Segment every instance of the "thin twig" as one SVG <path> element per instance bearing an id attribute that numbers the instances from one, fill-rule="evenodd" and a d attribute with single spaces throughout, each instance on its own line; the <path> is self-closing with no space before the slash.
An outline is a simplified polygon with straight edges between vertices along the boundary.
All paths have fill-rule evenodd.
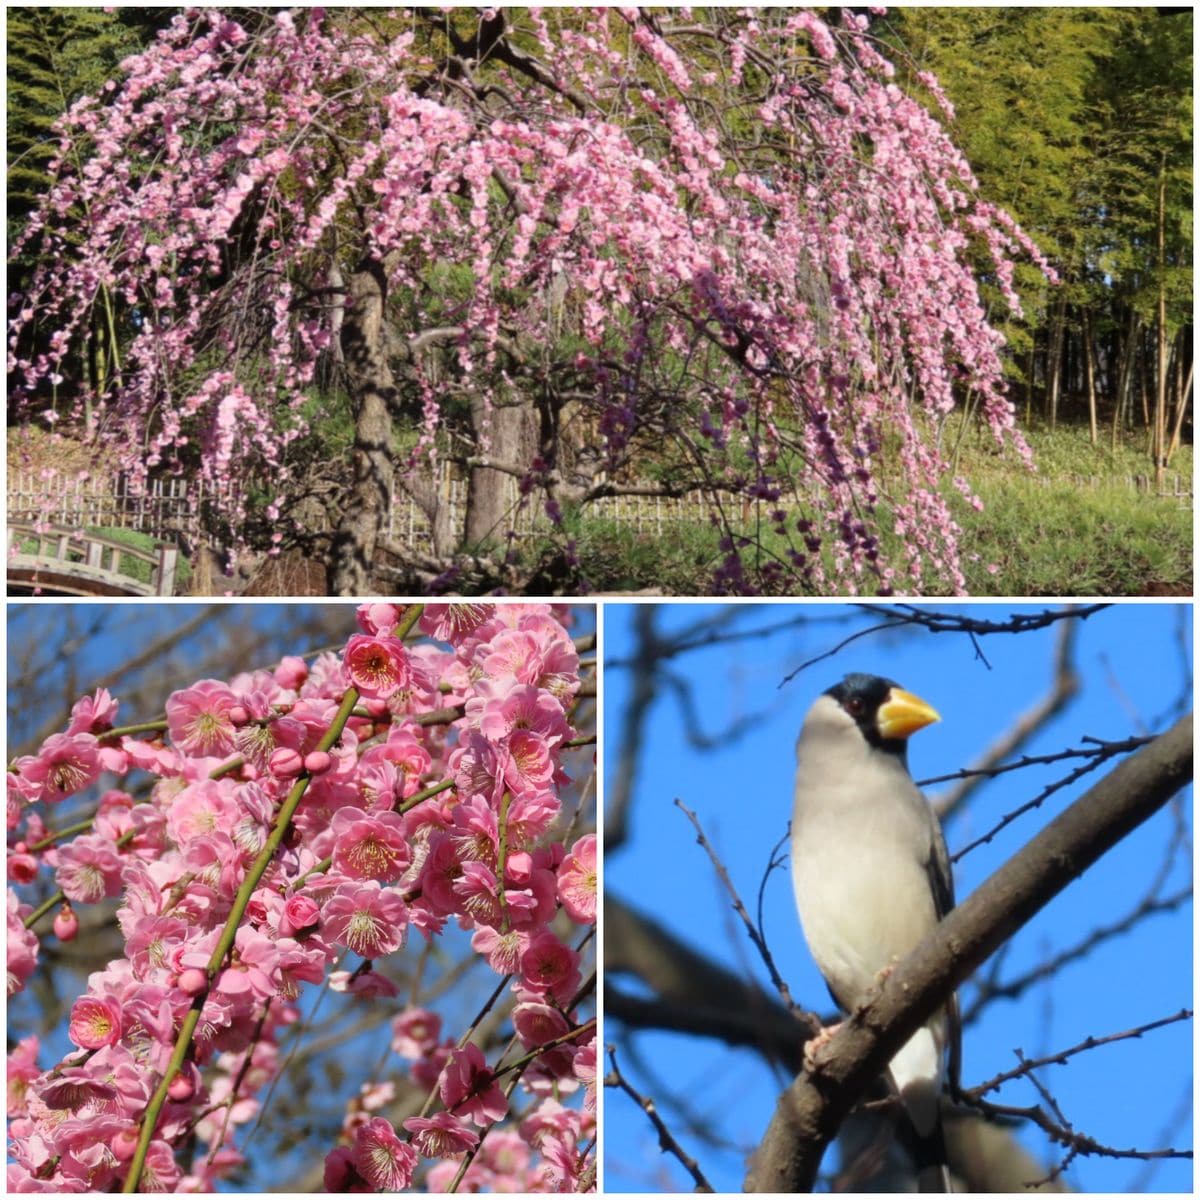
<path id="1" fill-rule="evenodd" d="M 695 1182 L 697 1192 L 713 1193 L 715 1189 L 709 1183 L 695 1159 L 686 1153 L 674 1137 L 658 1113 L 654 1100 L 637 1092 L 624 1078 L 620 1071 L 616 1057 L 616 1048 L 611 1044 L 606 1046 L 612 1069 L 605 1077 L 605 1085 L 618 1087 L 624 1092 L 644 1111 L 656 1130 L 662 1150 L 674 1156 L 691 1176 Z"/>

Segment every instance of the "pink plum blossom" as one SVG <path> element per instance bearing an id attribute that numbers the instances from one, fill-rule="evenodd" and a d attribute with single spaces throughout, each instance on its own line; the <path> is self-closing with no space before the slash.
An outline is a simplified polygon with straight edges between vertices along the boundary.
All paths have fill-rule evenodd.
<path id="1" fill-rule="evenodd" d="M 50 763 L 77 762 L 97 747 L 94 734 L 117 704 L 99 695 L 73 708 L 74 732 L 10 776 L 10 872 L 18 888 L 48 880 L 62 887 L 72 911 L 54 921 L 59 937 L 69 936 L 79 906 L 114 898 L 123 947 L 73 1001 L 65 1029 L 76 1050 L 39 1071 L 37 1042 L 26 1041 L 10 1060 L 10 1183 L 56 1191 L 119 1189 L 136 1151 L 138 1122 L 160 1083 L 168 1099 L 139 1179 L 139 1189 L 217 1190 L 244 1164 L 234 1138 L 258 1116 L 284 1061 L 278 1039 L 301 1021 L 304 989 L 326 985 L 362 1006 L 407 1004 L 392 1021 L 391 1043 L 404 1061 L 396 1078 L 364 1079 L 343 1124 L 344 1142 L 325 1156 L 326 1185 L 346 1191 L 412 1187 L 418 1153 L 447 1162 L 479 1149 L 464 1186 L 526 1190 L 540 1185 L 542 1169 L 522 1135 L 493 1131 L 483 1143 L 474 1129 L 503 1119 L 510 1104 L 480 1049 L 443 1035 L 442 1021 L 407 980 L 398 988 L 390 963 L 373 963 L 403 947 L 410 923 L 420 929 L 438 961 L 443 928 L 462 929 L 461 951 L 482 957 L 497 974 L 521 976 L 514 1022 L 522 1037 L 549 1041 L 572 1028 L 576 1015 L 553 1007 L 577 987 L 578 968 L 546 927 L 558 914 L 557 884 L 570 858 L 551 830 L 561 808 L 560 739 L 544 746 L 551 768 L 539 790 L 505 796 L 505 755 L 527 729 L 518 709 L 565 724 L 561 706 L 515 690 L 540 685 L 491 682 L 466 665 L 496 637 L 553 610 L 522 603 L 437 622 L 455 630 L 459 652 L 413 648 L 414 709 L 401 715 L 386 703 L 370 719 L 352 718 L 328 750 L 328 770 L 302 781 L 301 805 L 251 891 L 242 886 L 273 831 L 293 784 L 262 770 L 273 754 L 289 750 L 303 763 L 331 727 L 348 680 L 333 654 L 289 664 L 283 675 L 249 669 L 225 683 L 208 679 L 171 695 L 171 748 L 154 731 L 122 736 L 120 760 L 95 755 L 103 769 L 150 771 L 152 787 L 123 782 L 94 799 L 90 831 L 52 838 L 39 810 L 55 799 Z M 24 927 L 34 910 L 9 888 L 9 994 L 20 989 L 37 968 L 38 933 Z M 534 1098 L 575 1089 L 573 1043 L 544 1052 L 520 1085 Z M 377 1107 L 399 1092 L 400 1077 L 441 1098 L 448 1111 L 410 1118 L 399 1135 Z M 402 813 L 393 810 L 427 782 L 454 781 L 465 743 L 476 756 L 470 769 L 481 785 L 466 795 L 448 788 Z M 497 721 L 509 696 L 517 714 L 492 750 L 475 721 L 489 704 Z M 176 1039 L 192 1006 L 201 1010 L 182 1071 L 167 1076 Z M 560 1135 L 587 1154 L 587 1131 L 579 1123 Z M 218 966 L 209 965 L 222 934 L 232 935 L 232 948 Z M 534 646 L 517 639 L 534 661 L 548 644 L 538 632 Z M 334 971 L 345 948 L 364 961 Z M 232 769 L 222 759 L 230 748 L 245 758 Z M 382 630 L 392 614 L 382 610 L 370 618 Z M 418 715 L 448 708 L 429 726 Z M 453 705 L 470 703 L 473 715 L 456 716 Z"/>
<path id="2" fill-rule="evenodd" d="M 579 839 L 559 868 L 557 879 L 557 889 L 559 898 L 571 919 L 582 924 L 593 923 L 596 918 L 597 886 L 596 835 L 589 834 Z"/>
<path id="3" fill-rule="evenodd" d="M 404 820 L 397 814 L 385 811 L 367 814 L 356 808 L 343 807 L 334 814 L 332 825 L 335 842 L 333 866 L 353 879 L 376 879 L 384 883 L 394 882 L 404 874 L 411 860 L 411 852 L 407 840 Z"/>
<path id="4" fill-rule="evenodd" d="M 327 936 L 336 943 L 346 946 L 360 956 L 369 959 L 394 952 L 404 943 L 407 920 L 407 910 L 401 895 L 392 889 L 383 887 L 376 879 L 360 883 L 349 883 L 339 886 L 322 910 L 322 926 Z"/>
<path id="5" fill-rule="evenodd" d="M 400 641 L 390 636 L 355 635 L 349 639 L 344 655 L 344 666 L 351 681 L 363 697 L 383 700 L 409 687 L 413 678 L 407 652 Z"/>
<path id="6" fill-rule="evenodd" d="M 18 760 L 20 774 L 25 782 L 36 787 L 36 798 L 57 801 L 82 790 L 96 780 L 102 769 L 99 748 L 95 737 L 88 733 L 53 734 L 44 742 L 35 756 Z"/>
<path id="7" fill-rule="evenodd" d="M 173 693 L 166 702 L 169 734 L 174 745 L 184 753 L 194 756 L 221 756 L 231 753 L 235 747 L 235 729 L 230 713 L 239 701 L 228 685 L 210 679 L 201 681 L 189 688 Z"/>
<path id="8" fill-rule="evenodd" d="M 84 1049 L 96 1049 L 102 1046 L 115 1044 L 120 1039 L 122 1018 L 120 1007 L 111 999 L 86 995 L 79 998 L 72 1007 L 68 1032 L 71 1040 Z"/>

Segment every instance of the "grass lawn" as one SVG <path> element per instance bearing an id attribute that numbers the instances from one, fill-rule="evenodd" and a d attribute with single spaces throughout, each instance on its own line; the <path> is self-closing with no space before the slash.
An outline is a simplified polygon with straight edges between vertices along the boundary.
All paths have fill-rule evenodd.
<path id="1" fill-rule="evenodd" d="M 989 439 L 965 446 L 959 467 L 985 503 L 982 512 L 972 508 L 947 484 L 947 492 L 964 532 L 960 543 L 969 593 L 977 596 L 1192 595 L 1192 505 L 1136 491 L 1126 478 L 1150 472 L 1141 438 L 1130 439 L 1113 452 L 1106 437 L 1095 450 L 1089 444 L 1086 429 L 1060 426 L 1057 430 L 1027 432 L 1039 469 L 1032 474 L 1008 455 L 996 456 Z M 667 536 L 636 533 L 630 526 L 585 515 L 569 520 L 567 532 L 575 540 L 582 578 L 594 593 L 655 589 L 665 595 L 707 594 L 722 556 L 717 531 L 699 524 L 676 524 Z M 1192 447 L 1186 445 L 1173 460 L 1171 471 L 1189 480 L 1192 469 Z M 523 547 L 527 554 L 542 549 L 532 540 Z M 895 551 L 894 539 L 884 537 L 885 550 Z"/>

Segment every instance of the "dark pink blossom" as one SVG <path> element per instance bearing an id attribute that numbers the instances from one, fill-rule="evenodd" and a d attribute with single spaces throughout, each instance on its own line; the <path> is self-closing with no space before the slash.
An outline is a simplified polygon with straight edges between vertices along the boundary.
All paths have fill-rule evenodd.
<path id="1" fill-rule="evenodd" d="M 406 650 L 399 640 L 390 636 L 355 635 L 349 639 L 343 657 L 345 668 L 352 683 L 364 698 L 387 699 L 397 692 L 408 688 L 412 682 L 412 673 Z"/>
<path id="2" fill-rule="evenodd" d="M 417 1155 L 411 1146 L 400 1140 L 390 1122 L 383 1117 L 375 1117 L 364 1123 L 356 1132 L 352 1150 L 353 1163 L 359 1175 L 376 1189 L 383 1191 L 402 1191 L 409 1188 L 417 1162 Z"/>
<path id="3" fill-rule="evenodd" d="M 437 1043 L 441 1033 L 441 1018 L 435 1013 L 427 1009 L 417 1007 L 407 1009 L 392 1020 L 392 1049 L 399 1055 L 406 1058 L 417 1059 L 429 1054 Z"/>
<path id="4" fill-rule="evenodd" d="M 480 1137 L 453 1114 L 443 1111 L 430 1118 L 413 1117 L 404 1121 L 403 1125 L 412 1135 L 411 1143 L 422 1156 L 432 1158 L 456 1158 L 477 1146 Z"/>
<path id="5" fill-rule="evenodd" d="M 440 1097 L 447 1110 L 482 1127 L 502 1119 L 507 1111 L 507 1099 L 492 1073 L 480 1048 L 471 1042 L 463 1047 L 452 1051 L 442 1074 L 439 1086 Z"/>
<path id="6" fill-rule="evenodd" d="M 563 945 L 555 935 L 547 930 L 535 935 L 521 958 L 522 983 L 532 991 L 548 993 L 561 1003 L 566 1003 L 579 983 L 578 954 L 568 946 Z"/>

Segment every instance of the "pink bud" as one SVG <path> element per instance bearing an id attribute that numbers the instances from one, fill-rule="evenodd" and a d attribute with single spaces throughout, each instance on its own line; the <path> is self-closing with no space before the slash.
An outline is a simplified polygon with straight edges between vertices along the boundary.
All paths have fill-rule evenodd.
<path id="1" fill-rule="evenodd" d="M 331 755 L 324 751 L 312 751 L 304 758 L 304 768 L 310 775 L 318 775 L 328 771 L 332 763 Z"/>
<path id="2" fill-rule="evenodd" d="M 395 605 L 385 603 L 361 604 L 357 610 L 357 618 L 359 626 L 367 635 L 386 636 L 400 621 L 402 610 Z"/>
<path id="3" fill-rule="evenodd" d="M 111 1148 L 115 1157 L 120 1161 L 128 1161 L 135 1152 L 138 1140 L 138 1128 L 132 1126 L 123 1129 L 113 1136 L 111 1143 Z"/>
<path id="4" fill-rule="evenodd" d="M 207 987 L 208 977 L 205 971 L 197 967 L 189 967 L 180 973 L 178 979 L 178 987 L 186 994 L 196 996 Z"/>
<path id="5" fill-rule="evenodd" d="M 195 1092 L 195 1085 L 186 1068 L 176 1073 L 168 1088 L 168 1097 L 177 1102 L 182 1102 L 191 1098 Z"/>
<path id="6" fill-rule="evenodd" d="M 78 918 L 69 904 L 63 904 L 55 918 L 53 924 L 54 932 L 61 942 L 71 942 L 76 936 L 79 929 L 79 923 Z"/>
<path id="7" fill-rule="evenodd" d="M 276 777 L 289 778 L 297 776 L 302 770 L 304 765 L 302 757 L 295 749 L 288 747 L 279 747 L 270 755 L 269 766 L 271 771 Z"/>
<path id="8" fill-rule="evenodd" d="M 388 712 L 388 704 L 386 700 L 375 697 L 366 699 L 362 701 L 363 706 L 369 715 L 373 717 L 378 717 L 383 715 Z"/>
<path id="9" fill-rule="evenodd" d="M 247 709 L 243 706 L 239 704 L 231 707 L 228 714 L 231 722 L 235 727 L 244 726 L 250 719 L 250 715 Z"/>
<path id="10" fill-rule="evenodd" d="M 283 915 L 292 932 L 297 932 L 312 928 L 318 924 L 320 916 L 320 910 L 316 902 L 306 895 L 293 895 L 285 902 Z"/>
<path id="11" fill-rule="evenodd" d="M 518 886 L 528 883 L 532 876 L 533 864 L 533 859 L 528 853 L 523 851 L 510 854 L 507 859 L 505 872 L 507 881 Z"/>
<path id="12" fill-rule="evenodd" d="M 281 661 L 274 673 L 276 681 L 280 687 L 294 691 L 300 688 L 308 677 L 308 669 L 303 659 L 296 656 L 286 656 Z"/>

